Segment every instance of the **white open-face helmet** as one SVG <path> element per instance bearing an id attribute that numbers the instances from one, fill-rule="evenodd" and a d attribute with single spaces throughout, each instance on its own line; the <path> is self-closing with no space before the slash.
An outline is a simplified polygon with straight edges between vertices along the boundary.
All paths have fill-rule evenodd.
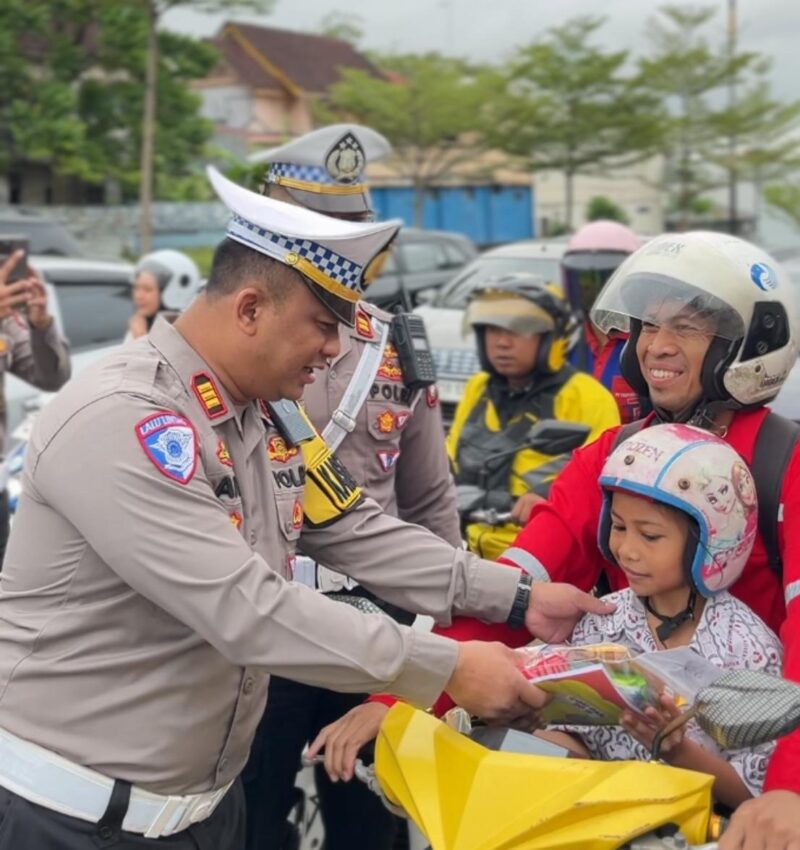
<path id="1" fill-rule="evenodd" d="M 621 358 L 622 374 L 637 391 L 645 394 L 649 391 L 638 364 L 635 348 L 643 322 L 658 324 L 684 313 L 703 317 L 712 323 L 715 337 L 706 356 L 702 371 L 703 401 L 721 401 L 737 407 L 762 405 L 776 396 L 797 358 L 797 334 L 794 303 L 788 276 L 769 254 L 740 238 L 713 232 L 693 232 L 663 235 L 647 243 L 624 262 L 604 286 L 591 312 L 592 322 L 603 331 L 622 328 L 631 332 Z"/>
<path id="2" fill-rule="evenodd" d="M 163 310 L 182 311 L 187 307 L 201 288 L 202 281 L 198 268 L 191 258 L 179 251 L 168 249 L 147 253 L 137 262 L 134 272 L 134 280 L 142 272 L 147 272 L 153 275 L 158 283 L 161 293 L 161 306 Z"/>
<path id="3" fill-rule="evenodd" d="M 740 577 L 750 555 L 757 531 L 757 495 L 754 480 L 744 461 L 730 445 L 708 432 L 682 423 L 670 423 L 645 428 L 622 442 L 605 462 L 600 478 L 604 499 L 598 534 L 598 544 L 605 557 L 613 561 L 614 557 L 609 548 L 611 499 L 614 491 L 623 491 L 676 509 L 688 515 L 694 523 L 684 554 L 684 570 L 687 582 L 704 597 L 709 597 L 731 586 Z"/>

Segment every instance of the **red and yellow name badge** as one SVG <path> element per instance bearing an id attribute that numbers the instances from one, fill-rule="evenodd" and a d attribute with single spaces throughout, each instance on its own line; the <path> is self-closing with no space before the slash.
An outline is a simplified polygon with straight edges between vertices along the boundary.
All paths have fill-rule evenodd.
<path id="1" fill-rule="evenodd" d="M 360 308 L 359 309 L 356 316 L 355 328 L 358 335 L 363 338 L 371 340 L 375 338 L 375 333 L 369 316 Z"/>
<path id="2" fill-rule="evenodd" d="M 267 447 L 268 455 L 270 459 L 279 463 L 285 463 L 294 457 L 298 455 L 299 451 L 298 447 L 288 447 L 283 437 L 279 436 L 274 436 L 269 439 Z"/>

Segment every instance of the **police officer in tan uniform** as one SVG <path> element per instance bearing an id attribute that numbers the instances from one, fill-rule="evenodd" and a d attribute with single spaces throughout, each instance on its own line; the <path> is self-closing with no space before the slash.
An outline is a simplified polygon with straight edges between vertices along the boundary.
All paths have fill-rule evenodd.
<path id="1" fill-rule="evenodd" d="M 296 545 L 398 604 L 447 622 L 457 613 L 524 626 L 548 641 L 565 637 L 582 611 L 608 608 L 568 585 L 532 584 L 522 571 L 484 561 L 386 514 L 360 490 L 293 402 L 338 348 L 337 320 L 354 321 L 354 305 L 375 259 L 392 240 L 398 224 L 360 225 L 340 222 L 245 191 L 209 168 L 212 186 L 233 214 L 206 288 L 173 325 L 157 320 L 151 333 L 90 366 L 41 412 L 31 435 L 20 502 L 0 588 L 0 850 L 136 850 L 163 845 L 173 850 L 233 850 L 243 842 L 243 802 L 239 775 L 264 708 L 270 672 L 349 692 L 381 689 L 426 706 L 444 688 L 469 710 L 489 717 L 529 719 L 545 697 L 521 677 L 511 650 L 495 644 L 463 643 L 412 631 L 379 614 L 369 616 L 291 581 Z"/>
<path id="2" fill-rule="evenodd" d="M 25 279 L 8 284 L 8 277 L 17 263 L 23 261 L 24 254 L 20 251 L 10 256 L 0 268 L 0 406 L 2 406 L 4 376 L 7 371 L 42 390 L 56 391 L 69 379 L 71 369 L 68 347 L 59 333 L 47 304 L 47 291 L 41 280 L 33 272 Z M 6 475 L 2 474 L 0 488 L 0 568 L 3 561 L 9 530 L 9 512 Z M 0 407 L 0 451 L 5 447 L 5 410 Z"/>
<path id="3" fill-rule="evenodd" d="M 406 384 L 391 329 L 392 316 L 365 301 L 359 302 L 353 326 L 339 325 L 340 352 L 305 391 L 303 399 L 308 415 L 356 481 L 388 514 L 422 525 L 456 547 L 462 545 L 453 482 L 445 447 L 445 435 L 435 386 L 411 390 Z M 349 694 L 313 687 L 286 678 L 272 677 L 270 699 L 243 776 L 247 805 L 247 850 L 266 850 L 291 846 L 295 827 L 286 820 L 295 799 L 295 778 L 303 747 L 323 729 L 362 701 L 365 694 Z M 258 154 L 251 159 L 268 162 L 263 193 L 336 218 L 367 221 L 375 218 L 363 172 L 365 165 L 390 153 L 389 141 L 369 128 L 353 124 L 338 124 L 313 131 L 278 148 Z M 354 846 L 380 850 L 392 846 L 397 820 L 362 783 L 333 783 L 320 765 L 315 772 L 327 850 L 348 850 Z M 336 598 L 343 593 L 369 598 L 400 622 L 409 625 L 415 616 L 384 601 L 350 579 L 301 554 L 296 564 L 295 578 Z"/>

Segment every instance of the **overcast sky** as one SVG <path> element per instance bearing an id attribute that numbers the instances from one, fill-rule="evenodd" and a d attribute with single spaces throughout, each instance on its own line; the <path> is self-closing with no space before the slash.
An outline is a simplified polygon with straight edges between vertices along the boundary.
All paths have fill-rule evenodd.
<path id="1" fill-rule="evenodd" d="M 646 50 L 646 23 L 652 12 L 663 3 L 653 0 L 517 0 L 343 0 L 277 0 L 272 14 L 261 18 L 245 15 L 205 15 L 178 8 L 165 16 L 164 24 L 172 29 L 202 36 L 213 34 L 224 20 L 234 17 L 280 28 L 315 30 L 322 19 L 333 10 L 358 16 L 365 35 L 360 46 L 383 51 L 423 52 L 434 50 L 447 54 L 473 57 L 482 60 L 500 60 L 509 55 L 515 46 L 529 42 L 539 33 L 576 15 L 602 13 L 609 19 L 596 39 L 607 47 L 628 48 L 638 54 Z M 800 98 L 800 4 L 795 0 L 737 0 L 740 49 L 757 51 L 773 59 L 771 75 L 774 93 L 784 99 Z M 713 0 L 706 5 L 717 5 L 716 29 L 721 44 L 725 36 L 728 0 Z"/>

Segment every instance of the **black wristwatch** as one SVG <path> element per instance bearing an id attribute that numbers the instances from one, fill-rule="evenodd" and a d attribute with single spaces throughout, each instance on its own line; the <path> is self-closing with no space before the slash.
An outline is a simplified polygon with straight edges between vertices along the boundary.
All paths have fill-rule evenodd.
<path id="1" fill-rule="evenodd" d="M 511 609 L 506 622 L 509 627 L 514 628 L 518 628 L 525 625 L 525 618 L 528 608 L 531 591 L 532 581 L 532 577 L 527 573 L 522 573 L 519 580 Z"/>

